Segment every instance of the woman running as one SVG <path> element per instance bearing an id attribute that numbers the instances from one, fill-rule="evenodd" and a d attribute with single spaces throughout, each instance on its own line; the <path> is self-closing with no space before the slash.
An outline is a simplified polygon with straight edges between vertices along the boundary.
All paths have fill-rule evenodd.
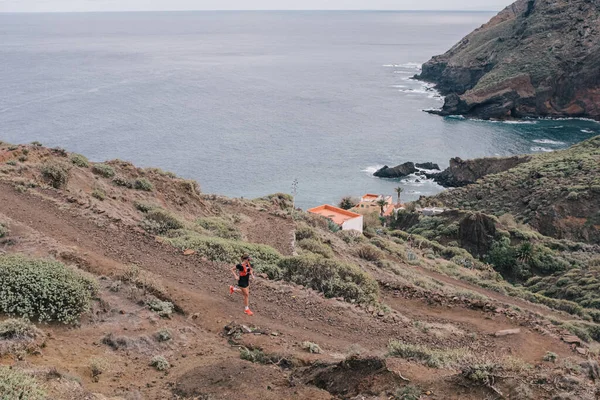
<path id="1" fill-rule="evenodd" d="M 229 286 L 230 294 L 237 292 L 242 293 L 244 301 L 245 311 L 244 311 L 247 315 L 252 316 L 253 312 L 249 308 L 249 289 L 250 275 L 254 280 L 254 276 L 252 266 L 250 262 L 251 258 L 248 254 L 244 254 L 241 259 L 241 263 L 232 268 L 231 270 L 234 276 L 237 281 L 237 286 Z"/>

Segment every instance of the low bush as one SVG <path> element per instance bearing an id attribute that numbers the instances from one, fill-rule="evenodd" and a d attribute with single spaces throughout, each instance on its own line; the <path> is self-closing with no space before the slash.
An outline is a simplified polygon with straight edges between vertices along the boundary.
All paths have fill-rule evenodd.
<path id="1" fill-rule="evenodd" d="M 88 168 L 89 166 L 89 160 L 84 156 L 80 154 L 74 153 L 73 152 L 70 156 L 70 161 L 75 165 L 82 168 Z"/>
<path id="2" fill-rule="evenodd" d="M 8 235 L 9 231 L 8 227 L 2 223 L 0 223 L 0 238 L 1 238 Z"/>
<path id="3" fill-rule="evenodd" d="M 218 217 L 207 217 L 203 218 L 196 219 L 196 224 L 209 232 L 214 235 L 222 238 L 240 240 L 242 236 L 240 231 L 235 224 L 228 220 L 224 218 Z"/>
<path id="4" fill-rule="evenodd" d="M 104 190 L 97 188 L 92 191 L 91 196 L 101 201 L 104 201 L 106 198 L 106 194 Z"/>
<path id="5" fill-rule="evenodd" d="M 543 361 L 555 363 L 558 359 L 558 355 L 555 353 L 547 351 L 543 358 Z"/>
<path id="6" fill-rule="evenodd" d="M 57 189 L 63 188 L 67 185 L 70 175 L 71 166 L 63 162 L 57 161 L 48 161 L 42 165 L 40 169 L 42 174 L 42 177 L 48 184 Z"/>
<path id="7" fill-rule="evenodd" d="M 361 246 L 356 250 L 356 255 L 361 258 L 367 261 L 376 262 L 381 260 L 385 258 L 385 254 L 378 248 L 369 244 L 365 244 Z"/>
<path id="8" fill-rule="evenodd" d="M 97 290 L 95 282 L 68 268 L 59 262 L 48 260 L 28 258 L 20 255 L 0 256 L 0 311 L 10 315 L 15 315 L 42 321 L 56 321 L 67 324 L 75 323 L 81 314 L 89 310 L 92 297 Z"/>
<path id="9" fill-rule="evenodd" d="M 359 243 L 365 240 L 364 239 L 363 235 L 359 232 L 354 230 L 342 230 L 338 232 L 335 234 L 345 242 L 345 243 L 350 244 Z"/>
<path id="10" fill-rule="evenodd" d="M 295 237 L 298 241 L 306 239 L 316 239 L 317 237 L 315 230 L 306 223 L 302 221 L 301 221 L 297 223 L 297 225 L 295 233 Z"/>
<path id="11" fill-rule="evenodd" d="M 298 284 L 306 286 L 323 293 L 327 297 L 342 297 L 347 301 L 363 303 L 374 302 L 378 297 L 378 284 L 372 277 L 363 271 L 357 265 L 343 263 L 336 260 L 327 259 L 316 255 L 302 255 L 304 256 L 289 257 L 283 259 L 277 264 L 282 271 L 282 279 Z"/>
<path id="12" fill-rule="evenodd" d="M 21 340 L 34 339 L 42 335 L 42 333 L 35 325 L 28 321 L 23 319 L 8 319 L 0 322 L 0 339 L 5 340 Z"/>
<path id="13" fill-rule="evenodd" d="M 118 186 L 129 188 L 133 188 L 133 185 L 132 181 L 125 177 L 121 175 L 117 175 L 112 179 L 112 183 Z"/>
<path id="14" fill-rule="evenodd" d="M 301 249 L 309 251 L 315 254 L 318 254 L 324 257 L 329 258 L 333 258 L 334 254 L 331 248 L 327 245 L 315 239 L 304 239 L 297 242 L 297 244 Z"/>
<path id="15" fill-rule="evenodd" d="M 200 255 L 214 261 L 230 263 L 238 263 L 245 252 L 251 255 L 256 266 L 263 264 L 276 264 L 282 257 L 276 250 L 269 246 L 222 238 L 206 236 L 190 231 L 183 231 L 181 235 L 177 237 L 168 239 L 172 245 L 183 250 L 188 249 L 194 249 Z"/>
<path id="16" fill-rule="evenodd" d="M 147 213 L 152 210 L 159 207 L 149 203 L 136 201 L 134 203 L 134 207 L 139 211 L 145 213 Z"/>
<path id="17" fill-rule="evenodd" d="M 133 183 L 133 187 L 138 190 L 147 191 L 151 191 L 153 190 L 153 186 L 151 182 L 148 179 L 144 178 L 137 178 L 139 179 L 135 179 Z"/>
<path id="18" fill-rule="evenodd" d="M 271 354 L 265 354 L 262 350 L 257 348 L 251 349 L 244 347 L 240 348 L 240 358 L 244 360 L 252 362 L 252 363 L 267 364 L 277 363 L 279 361 L 279 357 L 275 355 Z"/>
<path id="19" fill-rule="evenodd" d="M 4 366 L 0 366 L 0 399 L 7 400 L 19 399 L 20 400 L 43 400 L 47 398 L 45 392 L 40 384 L 31 376 L 19 371 L 13 367 Z"/>
<path id="20" fill-rule="evenodd" d="M 443 368 L 457 365 L 469 357 L 468 351 L 463 349 L 446 350 L 434 349 L 421 345 L 410 344 L 395 340 L 391 340 L 388 346 L 389 355 L 395 357 L 399 357 L 410 360 L 414 360 L 422 362 L 432 368 Z"/>
<path id="21" fill-rule="evenodd" d="M 93 165 L 92 170 L 93 173 L 101 176 L 107 178 L 111 178 L 115 176 L 115 171 L 113 167 L 107 164 L 99 163 Z"/>
<path id="22" fill-rule="evenodd" d="M 96 378 L 95 381 L 97 381 L 99 376 L 100 375 L 105 372 L 110 368 L 110 363 L 105 358 L 99 357 L 95 357 L 90 360 L 90 361 L 89 365 L 92 377 L 92 378 Z"/>
<path id="23" fill-rule="evenodd" d="M 420 400 L 422 392 L 422 390 L 416 386 L 410 384 L 406 386 L 397 390 L 394 395 L 394 400 Z"/>
<path id="24" fill-rule="evenodd" d="M 162 356 L 158 355 L 153 357 L 150 363 L 150 365 L 154 367 L 156 370 L 161 371 L 165 371 L 169 369 L 171 367 L 168 361 Z"/>
<path id="25" fill-rule="evenodd" d="M 302 343 L 302 349 L 303 349 L 308 352 L 314 354 L 321 354 L 322 350 L 318 344 L 312 342 L 306 341 Z"/>
<path id="26" fill-rule="evenodd" d="M 162 301 L 158 299 L 151 299 L 147 304 L 149 309 L 157 313 L 161 317 L 170 318 L 174 310 L 174 306 L 173 303 L 166 301 Z"/>
<path id="27" fill-rule="evenodd" d="M 161 235 L 165 234 L 171 230 L 175 230 L 184 228 L 184 223 L 171 213 L 163 209 L 157 208 L 153 208 L 146 213 L 146 217 L 141 223 L 142 227 L 148 232 Z"/>
<path id="28" fill-rule="evenodd" d="M 165 342 L 171 340 L 172 338 L 171 332 L 167 329 L 162 329 L 156 333 L 156 340 L 159 342 Z"/>

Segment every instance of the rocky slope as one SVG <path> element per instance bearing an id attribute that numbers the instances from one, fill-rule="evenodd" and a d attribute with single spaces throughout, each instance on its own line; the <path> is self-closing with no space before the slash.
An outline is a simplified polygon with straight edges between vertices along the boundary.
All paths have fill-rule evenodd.
<path id="1" fill-rule="evenodd" d="M 487 175 L 473 184 L 440 194 L 435 198 L 448 206 L 481 211 L 498 215 L 509 213 L 532 226 L 544 235 L 591 243 L 600 244 L 600 135 L 565 150 L 531 156 L 529 161 L 520 163 L 504 172 Z"/>
<path id="2" fill-rule="evenodd" d="M 420 79 L 436 83 L 437 89 L 447 97 L 439 115 L 463 115 L 486 119 L 494 118 L 549 117 L 587 117 L 600 120 L 600 4 L 599 0 L 519 0 L 501 12 L 487 23 L 464 38 L 446 53 L 434 57 L 423 66 Z"/>

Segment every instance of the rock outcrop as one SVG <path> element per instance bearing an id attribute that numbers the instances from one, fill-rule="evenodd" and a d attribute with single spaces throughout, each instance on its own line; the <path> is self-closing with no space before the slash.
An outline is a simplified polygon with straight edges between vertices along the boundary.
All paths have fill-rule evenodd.
<path id="1" fill-rule="evenodd" d="M 414 165 L 418 168 L 430 170 L 440 170 L 440 168 L 438 164 L 431 162 L 426 162 L 424 163 L 417 163 Z"/>
<path id="2" fill-rule="evenodd" d="M 387 165 L 375 172 L 373 176 L 384 178 L 399 178 L 407 176 L 414 173 L 418 171 L 416 168 L 414 163 L 410 162 L 405 163 L 392 168 L 388 167 Z"/>
<path id="3" fill-rule="evenodd" d="M 443 108 L 434 112 L 443 115 L 462 115 L 485 119 L 501 119 L 531 117 L 587 117 L 600 120 L 600 18 L 600 0 L 518 0 L 482 26 L 464 38 L 445 54 L 434 57 L 423 66 L 422 73 L 417 78 L 437 84 L 437 88 L 446 98 Z"/>
<path id="4" fill-rule="evenodd" d="M 531 156 L 524 155 L 519 156 L 505 157 L 492 157 L 469 160 L 463 160 L 458 157 L 450 159 L 450 166 L 445 170 L 440 173 L 434 174 L 427 174 L 427 178 L 431 178 L 439 184 L 445 187 L 462 187 L 473 183 L 485 176 L 490 174 L 494 174 L 506 171 L 520 164 L 527 162 L 531 160 Z"/>

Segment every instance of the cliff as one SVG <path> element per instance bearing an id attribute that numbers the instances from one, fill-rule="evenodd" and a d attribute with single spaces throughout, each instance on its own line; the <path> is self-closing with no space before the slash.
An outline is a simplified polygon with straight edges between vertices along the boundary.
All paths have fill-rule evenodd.
<path id="1" fill-rule="evenodd" d="M 419 79 L 436 83 L 438 89 L 446 98 L 443 108 L 435 113 L 443 115 L 462 115 L 485 119 L 498 119 L 532 117 L 586 117 L 600 120 L 600 73 L 598 67 L 600 63 L 600 1 L 596 0 L 518 0 L 482 26 L 464 38 L 446 53 L 434 57 L 424 65 Z"/>

